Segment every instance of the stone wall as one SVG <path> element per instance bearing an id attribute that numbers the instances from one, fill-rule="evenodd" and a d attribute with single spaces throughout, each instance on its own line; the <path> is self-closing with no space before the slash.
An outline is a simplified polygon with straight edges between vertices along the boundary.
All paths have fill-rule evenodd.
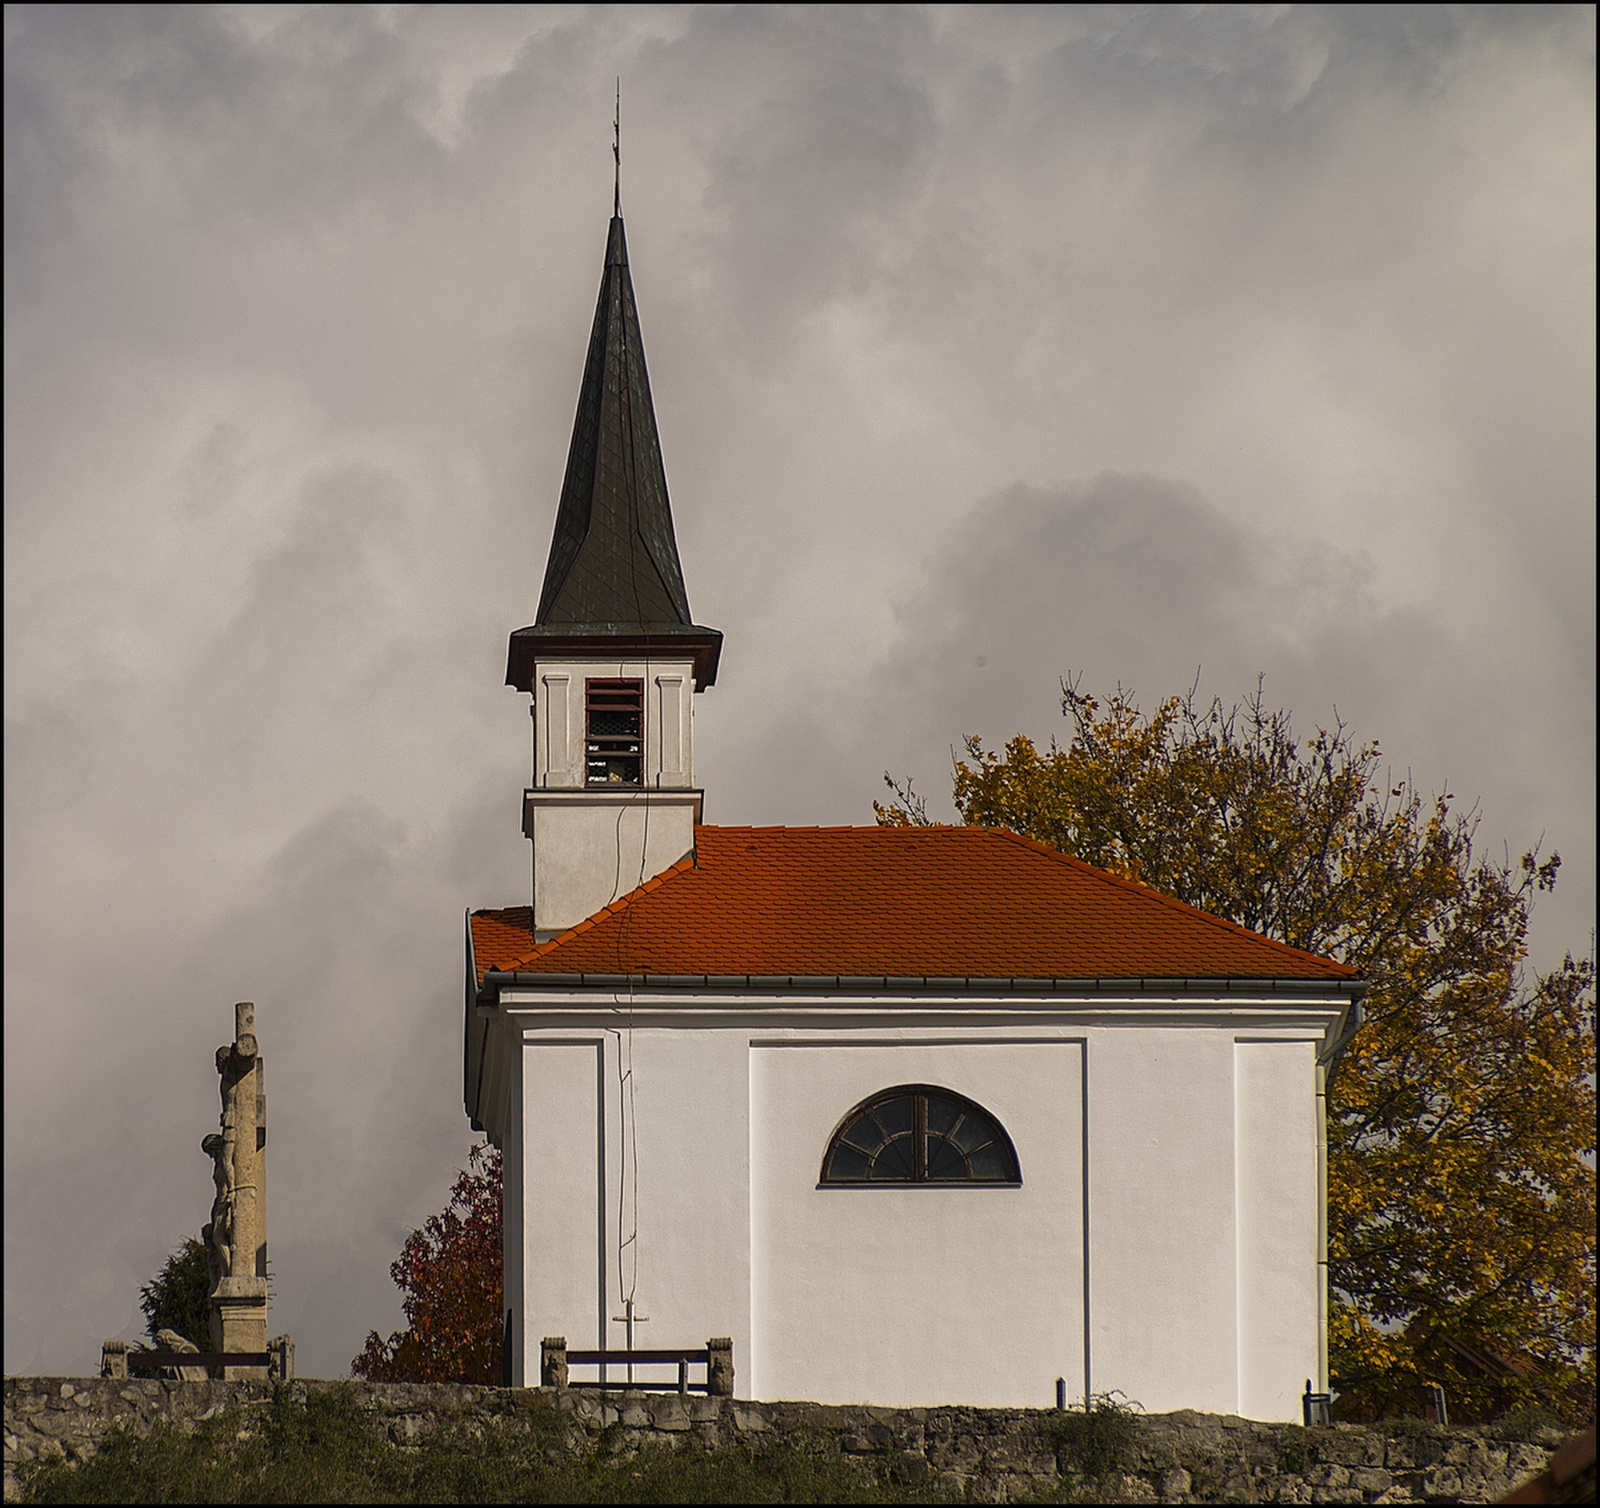
<path id="1" fill-rule="evenodd" d="M 695 1437 L 708 1448 L 801 1427 L 833 1437 L 846 1454 L 890 1456 L 909 1479 L 940 1472 L 984 1501 L 1007 1502 L 1051 1485 L 1069 1459 L 1055 1450 L 1061 1416 L 1049 1411 L 938 1407 L 897 1409 L 645 1394 L 605 1399 L 583 1390 L 302 1382 L 294 1388 L 353 1387 L 398 1445 L 413 1444 L 442 1424 L 470 1417 L 491 1425 L 531 1409 L 556 1408 L 564 1417 L 571 1449 L 578 1450 L 600 1429 L 615 1422 L 641 1446 Z M 1186 1412 L 1137 1417 L 1135 1442 L 1120 1484 L 1123 1500 L 1148 1503 L 1231 1502 L 1326 1503 L 1492 1502 L 1544 1467 L 1562 1436 L 1550 1431 L 1531 1444 L 1501 1440 L 1492 1427 L 1377 1429 L 1347 1425 L 1308 1429 Z M 15 1466 L 54 1452 L 85 1459 L 117 1422 L 145 1434 L 158 1419 L 188 1425 L 228 1407 L 261 1413 L 271 1402 L 268 1383 L 16 1377 L 4 1381 L 5 1501 L 15 1500 Z"/>

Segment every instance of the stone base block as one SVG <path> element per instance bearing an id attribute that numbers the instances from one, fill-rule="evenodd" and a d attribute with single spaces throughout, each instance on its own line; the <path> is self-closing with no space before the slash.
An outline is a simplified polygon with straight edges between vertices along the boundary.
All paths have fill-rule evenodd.
<path id="1" fill-rule="evenodd" d="M 211 1298 L 213 1345 L 217 1351 L 263 1353 L 268 1350 L 267 1283 L 263 1278 L 222 1278 Z M 222 1369 L 223 1381 L 267 1381 L 269 1368 L 228 1366 Z"/>

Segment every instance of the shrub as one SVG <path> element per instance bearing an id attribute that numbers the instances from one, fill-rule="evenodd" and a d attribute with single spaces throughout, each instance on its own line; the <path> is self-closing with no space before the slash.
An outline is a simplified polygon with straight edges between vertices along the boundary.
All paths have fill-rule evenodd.
<path id="1" fill-rule="evenodd" d="M 1046 1416 L 1042 1426 L 1050 1447 L 1056 1453 L 1058 1468 L 1065 1475 L 1068 1471 L 1097 1484 L 1133 1469 L 1137 1430 L 1134 1417 L 1140 1406 L 1125 1399 L 1119 1392 L 1092 1395 L 1080 1408 L 1068 1408 Z"/>
<path id="2" fill-rule="evenodd" d="M 210 1278 L 207 1249 L 199 1239 L 189 1236 L 168 1257 L 152 1282 L 140 1288 L 140 1306 L 146 1318 L 148 1336 L 153 1344 L 159 1329 L 168 1328 L 183 1336 L 203 1351 L 210 1351 Z"/>
<path id="3" fill-rule="evenodd" d="M 1555 1413 L 1543 1407 L 1529 1406 L 1509 1412 L 1492 1425 L 1493 1435 L 1501 1441 L 1511 1443 L 1548 1444 L 1552 1434 L 1563 1439 L 1569 1432 Z"/>

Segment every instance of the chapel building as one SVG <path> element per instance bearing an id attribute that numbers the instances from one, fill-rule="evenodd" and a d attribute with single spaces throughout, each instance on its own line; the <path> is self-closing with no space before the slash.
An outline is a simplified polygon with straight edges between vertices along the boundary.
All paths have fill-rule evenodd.
<path id="1" fill-rule="evenodd" d="M 611 220 L 600 293 L 536 622 L 511 634 L 506 682 L 533 697 L 534 765 L 521 820 L 533 848 L 532 904 L 469 914 L 464 1047 L 466 1114 L 503 1152 L 508 1381 L 538 1384 L 543 1336 L 594 1349 L 688 1346 L 731 1335 L 739 1396 L 902 1405 L 1048 1406 L 1062 1377 L 1071 1399 L 1116 1390 L 1152 1411 L 1191 1408 L 1270 1420 L 1299 1419 L 1303 1387 L 1326 1392 L 1325 1081 L 1359 1019 L 1363 985 L 1351 967 L 1296 950 L 1018 836 L 982 827 L 722 827 L 706 825 L 693 759 L 694 700 L 718 675 L 721 633 L 693 622 L 677 550 L 620 213 Z"/>

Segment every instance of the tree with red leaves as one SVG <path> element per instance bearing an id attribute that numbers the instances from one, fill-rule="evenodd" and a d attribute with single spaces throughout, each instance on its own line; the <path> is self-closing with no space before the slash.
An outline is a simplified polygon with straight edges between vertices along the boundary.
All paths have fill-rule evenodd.
<path id="1" fill-rule="evenodd" d="M 383 1341 L 376 1331 L 370 1331 L 363 1351 L 351 1362 L 352 1375 L 374 1381 L 449 1382 L 498 1385 L 502 1380 L 502 1159 L 500 1151 L 483 1142 L 471 1148 L 468 1168 L 460 1171 L 446 1208 L 411 1234 L 389 1272 L 402 1293 L 407 1328 Z"/>

